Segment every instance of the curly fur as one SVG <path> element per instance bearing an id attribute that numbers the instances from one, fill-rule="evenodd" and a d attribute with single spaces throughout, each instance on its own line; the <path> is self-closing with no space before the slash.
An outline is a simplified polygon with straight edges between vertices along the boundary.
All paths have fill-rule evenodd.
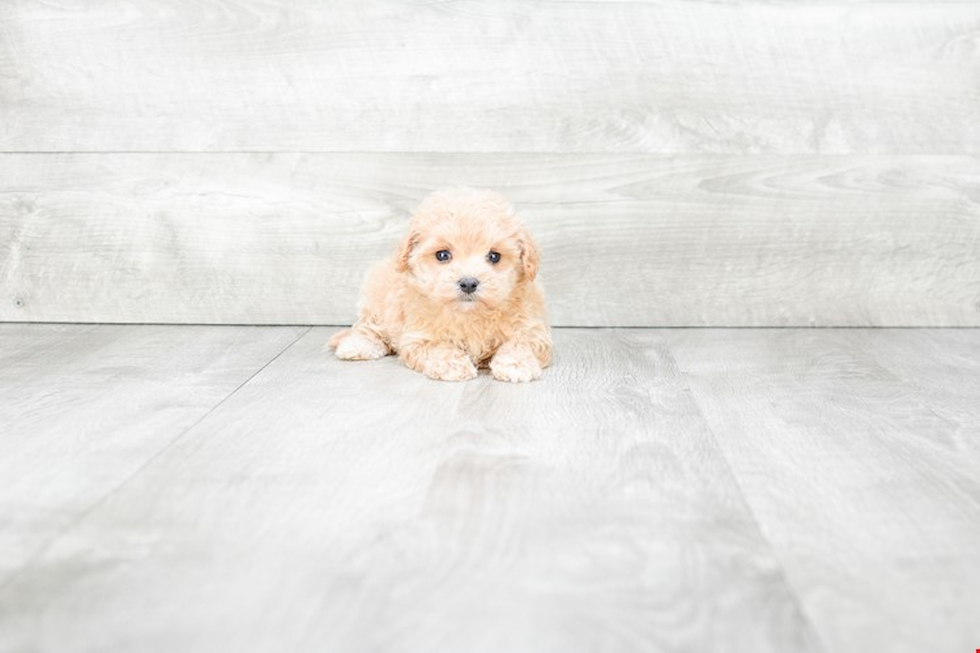
<path id="1" fill-rule="evenodd" d="M 550 362 L 552 346 L 542 291 L 536 281 L 540 252 L 508 201 L 493 191 L 461 188 L 435 192 L 424 200 L 411 219 L 408 232 L 394 255 L 378 263 L 368 273 L 358 306 L 358 320 L 351 328 L 334 335 L 329 344 L 341 360 L 368 360 L 396 353 L 409 367 L 437 380 L 464 380 L 476 377 L 478 367 L 488 367 L 493 376 L 503 381 L 522 382 L 536 379 Z M 460 289 L 459 280 L 467 276 L 480 281 L 476 291 L 469 296 Z M 437 260 L 436 251 L 448 250 L 452 257 L 447 263 Z M 491 250 L 500 254 L 500 261 L 493 265 L 486 257 Z"/>

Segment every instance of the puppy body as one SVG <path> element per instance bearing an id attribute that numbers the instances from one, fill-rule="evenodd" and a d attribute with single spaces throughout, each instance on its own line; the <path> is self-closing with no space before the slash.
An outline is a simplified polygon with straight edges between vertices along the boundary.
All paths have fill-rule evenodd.
<path id="1" fill-rule="evenodd" d="M 334 336 L 330 342 L 340 359 L 375 359 L 395 352 L 409 367 L 439 380 L 465 380 L 477 376 L 477 368 L 485 366 L 501 381 L 528 381 L 538 378 L 551 359 L 551 341 L 543 295 L 535 280 L 538 264 L 538 249 L 508 203 L 496 193 L 468 188 L 436 192 L 425 200 L 412 218 L 408 233 L 395 255 L 382 261 L 369 271 L 358 307 L 358 319 L 353 327 Z"/>

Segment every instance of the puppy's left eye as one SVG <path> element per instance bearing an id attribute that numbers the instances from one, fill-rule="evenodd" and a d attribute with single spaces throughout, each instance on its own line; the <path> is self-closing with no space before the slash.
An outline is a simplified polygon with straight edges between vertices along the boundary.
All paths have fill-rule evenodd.
<path id="1" fill-rule="evenodd" d="M 486 259 L 492 264 L 496 264 L 500 261 L 501 257 L 500 253 L 493 251 L 488 253 Z"/>

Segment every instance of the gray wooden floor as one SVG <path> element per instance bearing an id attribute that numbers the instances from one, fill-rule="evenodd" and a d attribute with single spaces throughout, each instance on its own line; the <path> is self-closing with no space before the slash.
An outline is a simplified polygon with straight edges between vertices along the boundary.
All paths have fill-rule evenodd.
<path id="1" fill-rule="evenodd" d="M 528 386 L 503 385 L 485 376 L 464 385 L 432 382 L 394 362 L 342 363 L 323 351 L 329 328 L 30 325 L 6 324 L 0 335 L 0 651 L 201 651 L 686 651 L 965 652 L 980 645 L 980 330 L 642 330 L 568 329 L 556 331 L 557 362 L 541 381 Z"/>

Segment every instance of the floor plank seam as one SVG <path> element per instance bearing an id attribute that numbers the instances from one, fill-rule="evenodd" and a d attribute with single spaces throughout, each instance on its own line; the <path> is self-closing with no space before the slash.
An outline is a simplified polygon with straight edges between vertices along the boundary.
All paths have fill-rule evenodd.
<path id="1" fill-rule="evenodd" d="M 797 588 L 790 580 L 787 574 L 785 561 L 778 553 L 772 542 L 765 534 L 752 506 L 749 502 L 741 482 L 735 473 L 734 469 L 724 450 L 719 444 L 715 433 L 709 423 L 705 412 L 688 381 L 689 377 L 668 348 L 665 353 L 673 364 L 683 382 L 683 389 L 687 391 L 718 453 L 724 462 L 743 505 L 756 531 L 778 567 L 778 575 L 792 599 L 793 604 L 805 625 L 809 644 L 818 648 L 812 653 L 826 653 L 830 651 L 822 638 L 812 617 L 805 608 Z"/>
<path id="2" fill-rule="evenodd" d="M 169 450 L 218 408 L 225 403 L 253 379 L 266 369 L 312 330 L 313 327 L 307 327 L 281 350 L 239 384 L 223 398 L 212 406 L 190 425 L 184 429 L 115 486 L 99 498 L 61 529 L 25 561 L 23 565 L 0 583 L 0 592 L 4 591 L 26 573 L 65 535 L 74 529 L 114 495 L 121 490 L 156 460 Z"/>

